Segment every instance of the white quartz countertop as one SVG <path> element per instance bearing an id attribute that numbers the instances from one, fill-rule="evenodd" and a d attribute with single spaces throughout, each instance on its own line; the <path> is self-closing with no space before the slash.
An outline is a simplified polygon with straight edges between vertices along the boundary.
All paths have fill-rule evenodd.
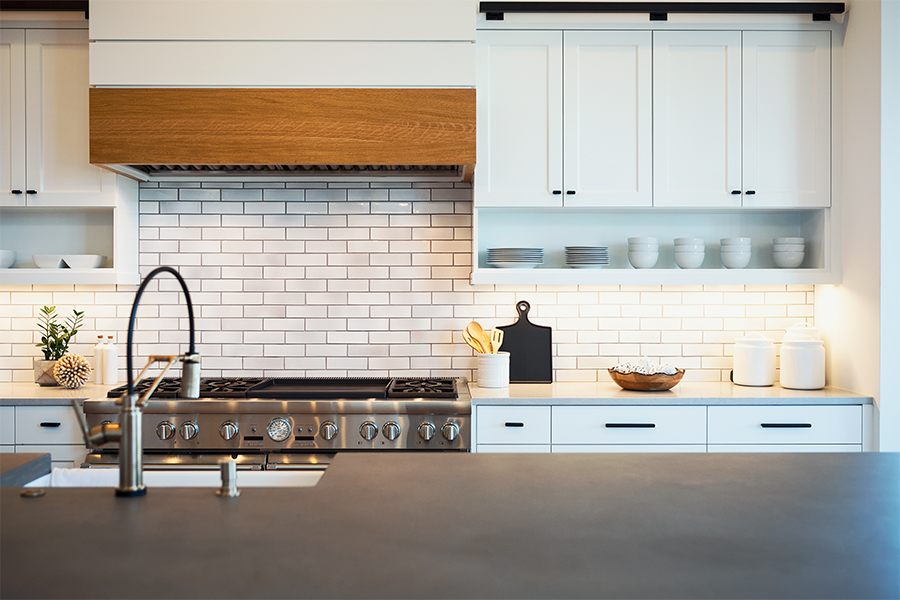
<path id="1" fill-rule="evenodd" d="M 830 386 L 820 390 L 793 390 L 784 388 L 777 384 L 769 387 L 753 387 L 739 386 L 729 382 L 682 382 L 670 390 L 657 392 L 639 392 L 625 390 L 611 382 L 563 382 L 547 384 L 512 384 L 506 388 L 480 388 L 476 382 L 470 382 L 469 387 L 474 405 L 532 405 L 561 404 L 658 405 L 728 405 L 757 404 L 873 404 L 871 397 Z"/>
<path id="2" fill-rule="evenodd" d="M 68 389 L 61 386 L 53 386 L 43 387 L 31 382 L 14 382 L 12 383 L 0 383 L 0 406 L 44 406 L 66 405 L 70 404 L 72 399 L 77 399 L 81 400 L 106 398 L 108 390 L 125 384 L 121 383 L 114 385 L 97 385 L 93 383 L 87 383 L 77 389 Z"/>

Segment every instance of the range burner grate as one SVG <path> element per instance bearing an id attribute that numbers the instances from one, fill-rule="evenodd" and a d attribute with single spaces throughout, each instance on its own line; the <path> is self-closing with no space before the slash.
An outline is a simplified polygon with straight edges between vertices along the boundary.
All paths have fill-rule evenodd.
<path id="1" fill-rule="evenodd" d="M 240 378 L 209 378 L 201 379 L 200 386 L 200 397 L 231 398 L 245 398 L 250 391 L 268 380 L 264 378 L 238 377 Z M 179 398 L 180 394 L 181 378 L 163 378 L 151 398 L 160 399 Z M 135 384 L 135 391 L 141 396 L 152 384 L 155 378 L 144 378 Z M 108 392 L 107 397 L 118 398 L 127 392 L 127 385 L 114 388 Z"/>
<path id="2" fill-rule="evenodd" d="M 388 396 L 394 398 L 409 398 L 416 397 L 439 398 L 454 398 L 458 396 L 455 378 L 398 378 L 392 380 L 388 392 Z"/>

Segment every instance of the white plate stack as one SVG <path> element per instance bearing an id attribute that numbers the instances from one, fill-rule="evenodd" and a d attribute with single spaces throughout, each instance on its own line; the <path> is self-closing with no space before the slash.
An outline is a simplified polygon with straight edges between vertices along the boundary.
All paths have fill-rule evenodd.
<path id="1" fill-rule="evenodd" d="M 489 248 L 487 259 L 488 264 L 495 267 L 508 268 L 533 268 L 539 265 L 543 264 L 543 248 Z"/>
<path id="2" fill-rule="evenodd" d="M 609 264 L 609 254 L 607 246 L 568 246 L 565 248 L 566 254 L 566 263 L 569 268 L 601 268 Z"/>
<path id="3" fill-rule="evenodd" d="M 803 261 L 805 256 L 805 239 L 801 237 L 784 237 L 773 239 L 773 257 L 776 266 L 780 268 L 799 268 Z"/>

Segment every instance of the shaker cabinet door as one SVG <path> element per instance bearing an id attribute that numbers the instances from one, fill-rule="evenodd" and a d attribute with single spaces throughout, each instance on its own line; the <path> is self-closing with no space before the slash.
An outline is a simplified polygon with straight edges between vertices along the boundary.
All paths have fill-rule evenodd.
<path id="1" fill-rule="evenodd" d="M 654 205 L 664 207 L 707 207 L 728 208 L 741 206 L 741 31 L 658 31 L 653 33 Z"/>
<path id="2" fill-rule="evenodd" d="M 89 91 L 88 30 L 27 30 L 26 35 L 26 118 L 27 138 L 25 147 L 27 187 L 35 193 L 27 194 L 27 205 L 32 206 L 115 206 L 115 174 L 90 164 L 89 141 Z"/>
<path id="3" fill-rule="evenodd" d="M 831 31 L 745 31 L 743 35 L 743 160 L 744 207 L 830 207 L 831 164 Z M 747 195 L 747 189 L 756 193 Z"/>
<path id="4" fill-rule="evenodd" d="M 652 40 L 650 31 L 565 31 L 564 40 L 564 206 L 652 206 Z"/>
<path id="5" fill-rule="evenodd" d="M 0 109 L 0 206 L 25 206 L 25 201 L 25 101 L 25 31 L 20 29 L 0 29 Z"/>
<path id="6" fill-rule="evenodd" d="M 480 207 L 562 207 L 562 31 L 479 31 L 477 35 L 477 168 L 474 182 L 476 203 Z"/>

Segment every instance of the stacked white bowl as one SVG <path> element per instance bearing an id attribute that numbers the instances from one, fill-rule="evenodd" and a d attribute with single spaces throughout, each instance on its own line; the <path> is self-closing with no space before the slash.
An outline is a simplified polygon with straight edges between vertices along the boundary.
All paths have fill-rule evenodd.
<path id="1" fill-rule="evenodd" d="M 776 266 L 780 268 L 798 268 L 803 262 L 805 255 L 805 239 L 801 237 L 783 237 L 773 239 L 773 257 Z"/>
<path id="2" fill-rule="evenodd" d="M 632 237 L 628 239 L 628 257 L 631 264 L 636 268 L 651 268 L 655 266 L 659 256 L 659 247 L 657 238 L 653 237 Z"/>
<path id="3" fill-rule="evenodd" d="M 687 269 L 696 268 L 700 267 L 704 260 L 705 256 L 705 246 L 703 238 L 675 238 L 674 242 L 675 262 L 680 268 Z"/>
<path id="4" fill-rule="evenodd" d="M 723 265 L 727 268 L 744 268 L 749 264 L 751 256 L 751 238 L 739 237 L 735 238 L 722 238 L 720 241 L 720 252 Z"/>

